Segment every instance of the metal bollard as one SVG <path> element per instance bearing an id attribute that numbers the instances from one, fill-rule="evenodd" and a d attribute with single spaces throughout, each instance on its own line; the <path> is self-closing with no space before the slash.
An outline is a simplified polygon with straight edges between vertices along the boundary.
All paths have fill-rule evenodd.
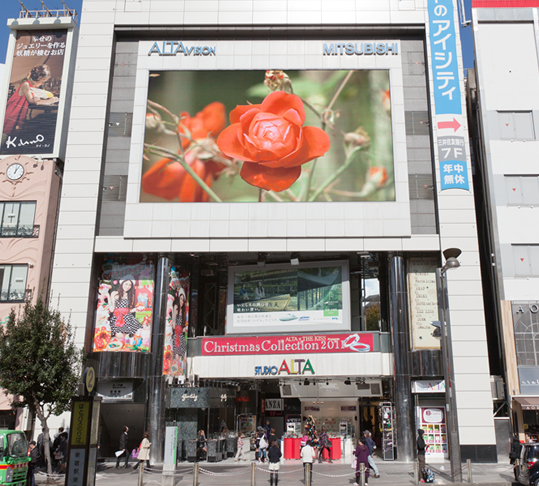
<path id="1" fill-rule="evenodd" d="M 139 464 L 139 486 L 143 486 L 143 478 L 144 464 L 144 460 L 143 462 Z"/>
<path id="2" fill-rule="evenodd" d="M 415 460 L 414 463 L 413 471 L 414 473 L 414 484 L 417 485 L 419 484 L 419 464 L 418 460 Z"/>
<path id="3" fill-rule="evenodd" d="M 359 468 L 360 476 L 360 486 L 365 486 L 365 463 L 360 463 L 360 470 Z"/>
<path id="4" fill-rule="evenodd" d="M 193 468 L 193 486 L 198 486 L 199 467 L 199 463 L 197 462 L 195 462 Z"/>
<path id="5" fill-rule="evenodd" d="M 470 459 L 467 459 L 468 480 L 468 483 L 473 483 L 472 465 Z"/>
<path id="6" fill-rule="evenodd" d="M 256 463 L 251 463 L 251 486 L 255 486 L 256 484 Z"/>
<path id="7" fill-rule="evenodd" d="M 311 486 L 311 472 L 312 464 L 310 463 L 305 463 L 305 486 Z"/>

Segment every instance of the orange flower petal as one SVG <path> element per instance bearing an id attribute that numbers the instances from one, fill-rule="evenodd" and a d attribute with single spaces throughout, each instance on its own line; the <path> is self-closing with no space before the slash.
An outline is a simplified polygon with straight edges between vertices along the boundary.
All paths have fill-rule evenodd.
<path id="1" fill-rule="evenodd" d="M 240 160 L 255 162 L 256 160 L 245 148 L 242 142 L 244 138 L 240 123 L 236 123 L 224 129 L 219 136 L 217 140 L 217 144 L 220 150 L 229 157 L 236 158 Z"/>
<path id="2" fill-rule="evenodd" d="M 301 174 L 301 167 L 295 167 L 288 169 L 281 168 L 277 169 L 268 168 L 258 164 L 245 162 L 243 165 L 240 174 L 243 180 L 252 185 L 269 191 L 270 190 L 277 192 L 287 189 L 298 179 Z"/>
<path id="3" fill-rule="evenodd" d="M 172 200 L 177 197 L 178 189 L 181 185 L 186 173 L 186 172 L 180 164 L 169 159 L 162 159 L 154 163 L 150 168 L 142 177 L 142 188 L 144 192 L 169 200 Z"/>
<path id="4" fill-rule="evenodd" d="M 302 100 L 296 95 L 286 93 L 282 91 L 274 91 L 267 96 L 262 103 L 260 109 L 262 111 L 276 114 L 283 117 L 285 113 L 291 109 L 297 111 L 301 126 L 305 121 L 305 113 Z"/>
<path id="5" fill-rule="evenodd" d="M 205 107 L 197 116 L 201 115 L 206 133 L 203 138 L 208 136 L 217 137 L 226 125 L 226 116 L 224 103 L 218 102 L 213 102 Z"/>
<path id="6" fill-rule="evenodd" d="M 260 104 L 256 104 L 252 105 L 239 105 L 231 111 L 230 116 L 229 114 L 230 121 L 232 124 L 240 122 L 240 118 L 246 113 L 252 109 L 255 109 L 260 110 Z"/>

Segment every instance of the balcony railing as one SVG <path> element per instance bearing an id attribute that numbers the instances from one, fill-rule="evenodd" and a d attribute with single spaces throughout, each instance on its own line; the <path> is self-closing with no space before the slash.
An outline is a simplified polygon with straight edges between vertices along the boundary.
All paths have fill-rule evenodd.
<path id="1" fill-rule="evenodd" d="M 9 303 L 16 302 L 24 302 L 27 300 L 32 298 L 33 293 L 32 289 L 26 289 L 22 290 L 11 290 L 10 292 L 6 291 L 0 291 L 0 303 L 11 302 Z"/>
<path id="2" fill-rule="evenodd" d="M 11 227 L 4 227 L 0 228 L 0 237 L 7 238 L 35 238 L 39 237 L 40 225 L 27 225 L 29 226 Z"/>

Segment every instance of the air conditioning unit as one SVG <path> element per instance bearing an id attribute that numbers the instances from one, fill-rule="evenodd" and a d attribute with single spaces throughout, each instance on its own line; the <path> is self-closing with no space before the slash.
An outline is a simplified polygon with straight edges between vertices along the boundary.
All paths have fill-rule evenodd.
<path id="1" fill-rule="evenodd" d="M 501 401 L 505 400 L 505 389 L 503 380 L 501 376 L 495 375 L 490 375 L 491 387 L 492 400 L 501 400 Z"/>

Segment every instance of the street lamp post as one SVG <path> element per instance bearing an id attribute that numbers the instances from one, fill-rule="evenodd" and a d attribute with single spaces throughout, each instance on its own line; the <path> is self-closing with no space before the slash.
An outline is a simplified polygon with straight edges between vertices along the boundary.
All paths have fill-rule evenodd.
<path id="1" fill-rule="evenodd" d="M 444 371 L 447 434 L 449 450 L 452 480 L 456 482 L 462 482 L 461 454 L 458 427 L 458 422 L 456 402 L 455 387 L 454 368 L 449 310 L 446 274 L 446 270 L 454 268 L 458 268 L 460 264 L 457 258 L 461 253 L 461 249 L 451 248 L 443 252 L 446 262 L 443 267 L 436 270 L 436 276 L 440 325 L 442 354 Z"/>

